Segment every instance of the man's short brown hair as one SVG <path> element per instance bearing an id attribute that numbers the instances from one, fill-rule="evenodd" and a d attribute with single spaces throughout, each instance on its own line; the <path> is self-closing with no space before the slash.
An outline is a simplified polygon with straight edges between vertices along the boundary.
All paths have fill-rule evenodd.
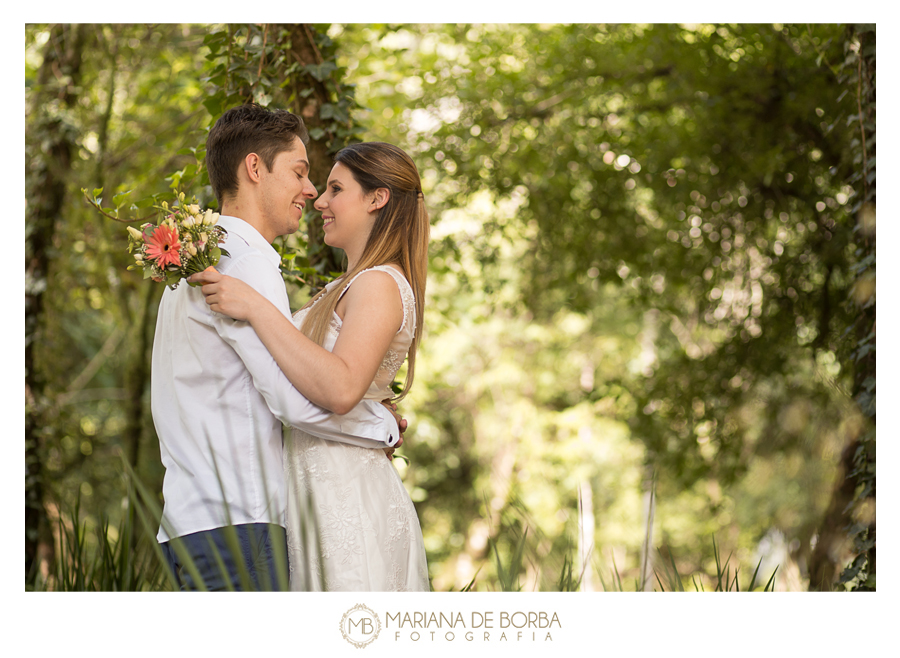
<path id="1" fill-rule="evenodd" d="M 229 109 L 216 122 L 210 131 L 206 144 L 206 162 L 211 185 L 221 208 L 224 199 L 238 193 L 238 168 L 246 156 L 251 153 L 258 154 L 266 167 L 271 171 L 276 156 L 292 147 L 296 136 L 307 146 L 309 142 L 308 132 L 301 118 L 285 110 L 270 110 L 254 103 L 250 103 Z"/>

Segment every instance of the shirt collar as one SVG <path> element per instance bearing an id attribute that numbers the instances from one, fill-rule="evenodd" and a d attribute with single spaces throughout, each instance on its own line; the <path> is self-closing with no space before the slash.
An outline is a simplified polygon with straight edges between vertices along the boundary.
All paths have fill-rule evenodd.
<path id="1" fill-rule="evenodd" d="M 279 254 L 265 238 L 252 226 L 243 220 L 233 216 L 220 215 L 217 223 L 221 226 L 230 234 L 234 234 L 245 240 L 249 246 L 257 250 L 278 269 L 281 264 L 281 259 Z"/>

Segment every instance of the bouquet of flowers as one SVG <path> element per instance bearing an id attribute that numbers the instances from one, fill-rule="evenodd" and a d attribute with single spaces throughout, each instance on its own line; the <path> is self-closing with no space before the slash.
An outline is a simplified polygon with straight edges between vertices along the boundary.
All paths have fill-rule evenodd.
<path id="1" fill-rule="evenodd" d="M 135 263 L 127 269 L 142 269 L 146 278 L 165 283 L 175 290 L 181 279 L 216 265 L 223 254 L 229 256 L 227 252 L 219 247 L 227 234 L 224 228 L 216 225 L 220 214 L 208 209 L 204 211 L 196 204 L 184 204 L 184 194 L 179 194 L 180 204 L 170 208 L 166 202 L 162 203 L 163 216 L 156 226 L 149 222 L 142 225 L 139 230 L 129 226 L 129 252 L 134 254 Z"/>

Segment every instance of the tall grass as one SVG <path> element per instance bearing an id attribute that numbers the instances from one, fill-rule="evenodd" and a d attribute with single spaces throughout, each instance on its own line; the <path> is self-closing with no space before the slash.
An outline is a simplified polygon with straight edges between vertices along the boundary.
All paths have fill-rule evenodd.
<path id="1" fill-rule="evenodd" d="M 38 575 L 34 587 L 36 591 L 155 591 L 171 589 L 167 569 L 154 551 L 158 546 L 154 538 L 138 531 L 135 525 L 135 507 L 130 501 L 115 531 L 111 532 L 108 518 L 102 518 L 92 533 L 88 531 L 88 522 L 82 519 L 80 495 L 72 509 L 61 508 L 56 530 L 57 554 L 54 571 L 45 578 Z"/>
<path id="2" fill-rule="evenodd" d="M 167 591 L 178 590 L 179 586 L 169 567 L 156 536 L 162 511 L 154 496 L 139 481 L 126 463 L 125 468 L 129 485 L 126 510 L 115 532 L 111 532 L 108 517 L 102 516 L 93 533 L 88 532 L 88 521 L 82 518 L 80 495 L 73 508 L 61 508 L 57 524 L 55 569 L 47 578 L 38 577 L 34 589 L 38 591 Z M 179 538 L 169 541 L 194 583 L 202 592 L 206 589 L 198 569 Z M 245 590 L 256 590 L 244 561 L 235 559 L 240 587 Z M 241 554 L 237 531 L 232 525 L 224 528 L 227 548 L 235 555 Z M 289 577 L 282 558 L 275 576 L 281 590 L 289 590 Z M 212 555 L 224 573 L 224 559 L 215 549 Z M 284 558 L 283 547 L 274 541 L 273 550 Z M 261 582 L 269 584 L 268 574 L 261 574 Z M 232 591 L 236 589 L 229 581 L 225 587 Z"/>
<path id="3" fill-rule="evenodd" d="M 729 565 L 731 554 L 723 561 L 717 544 L 713 536 L 712 540 L 716 571 L 712 578 L 715 583 L 714 591 L 721 592 L 756 591 L 760 589 L 765 592 L 774 591 L 774 587 L 777 567 L 764 586 L 758 579 L 762 559 L 758 563 L 746 587 L 742 589 L 739 576 L 739 568 L 733 568 Z M 501 591 L 521 591 L 519 576 L 524 570 L 525 538 L 527 534 L 526 530 L 505 562 L 501 557 L 494 540 L 491 543 L 493 550 L 492 554 Z M 671 552 L 669 552 L 667 561 L 658 548 L 661 559 L 661 572 L 654 567 L 653 572 L 658 588 L 654 587 L 654 591 L 685 591 L 684 583 L 688 578 L 679 572 Z M 574 560 L 570 552 L 564 556 L 555 591 L 579 591 L 583 574 L 576 576 L 573 568 Z M 626 591 L 621 576 L 613 558 L 612 574 L 613 578 L 609 583 L 598 569 L 604 591 Z M 688 577 L 697 592 L 706 591 L 702 584 L 707 575 L 694 573 Z M 634 591 L 645 591 L 639 577 L 634 579 Z M 470 582 L 469 591 L 475 591 Z"/>
<path id="4" fill-rule="evenodd" d="M 735 568 L 733 572 L 728 564 L 731 558 L 731 554 L 722 562 L 718 546 L 713 536 L 712 540 L 716 571 L 714 579 L 716 592 L 735 591 L 754 591 L 760 586 L 757 582 L 762 559 L 758 563 L 746 588 L 742 590 L 740 585 L 739 574 L 739 568 Z M 656 579 L 661 591 L 685 591 L 683 586 L 684 578 L 677 570 L 673 556 L 669 552 L 669 560 L 662 559 L 663 569 L 663 578 L 656 572 Z M 777 567 L 764 586 L 762 591 L 774 591 L 775 578 L 777 571 Z M 705 591 L 702 582 L 698 582 L 696 574 L 691 574 L 691 580 L 696 591 Z"/>
<path id="5" fill-rule="evenodd" d="M 125 463 L 129 487 L 126 510 L 113 532 L 106 517 L 102 518 L 91 534 L 86 520 L 82 519 L 80 496 L 72 509 L 61 509 L 57 525 L 57 558 L 54 571 L 46 578 L 38 578 L 34 589 L 42 591 L 154 591 L 177 590 L 178 585 L 155 538 L 162 512 L 156 497 L 145 488 Z M 684 582 L 691 582 L 696 591 L 705 591 L 702 582 L 712 579 L 714 591 L 774 591 L 775 571 L 763 586 L 758 579 L 761 559 L 746 586 L 742 588 L 738 568 L 730 567 L 731 553 L 723 562 L 718 544 L 712 537 L 716 575 L 679 573 L 674 557 L 669 551 L 667 560 L 659 548 L 660 566 L 653 569 L 656 591 L 685 591 Z M 490 541 L 490 559 L 495 567 L 497 585 L 501 591 L 514 592 L 523 590 L 522 576 L 529 547 L 530 520 L 524 519 L 521 534 L 511 529 L 499 532 Z M 566 548 L 557 574 L 548 574 L 551 591 L 569 592 L 581 590 L 586 566 L 582 565 L 579 573 L 574 548 Z M 170 542 L 194 581 L 203 590 L 203 581 L 196 567 L 179 539 Z M 600 568 L 596 569 L 604 591 L 626 591 L 614 557 L 609 582 Z M 254 588 L 243 560 L 236 560 L 241 588 L 247 590 Z M 226 542 L 231 550 L 240 555 L 237 534 L 233 527 L 226 527 Z M 281 567 L 276 576 L 278 586 L 284 590 L 290 590 L 288 573 Z M 479 591 L 477 580 L 481 568 L 461 591 Z M 316 531 L 314 527 L 301 529 L 315 542 Z M 506 558 L 501 556 L 500 542 L 510 545 Z M 643 591 L 643 584 L 635 577 L 634 591 Z M 540 538 L 540 530 L 533 530 L 531 535 Z M 220 568 L 224 568 L 221 557 L 217 555 Z M 538 568 L 548 569 L 545 562 Z M 276 561 L 282 566 L 287 560 Z"/>

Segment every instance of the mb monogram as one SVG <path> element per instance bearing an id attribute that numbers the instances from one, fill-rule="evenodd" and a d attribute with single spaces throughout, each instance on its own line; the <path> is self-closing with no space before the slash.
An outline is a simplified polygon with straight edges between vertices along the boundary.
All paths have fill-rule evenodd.
<path id="1" fill-rule="evenodd" d="M 377 614 L 365 605 L 357 604 L 343 615 L 340 624 L 340 628 L 344 639 L 358 648 L 363 648 L 376 639 L 381 629 L 381 623 Z"/>

